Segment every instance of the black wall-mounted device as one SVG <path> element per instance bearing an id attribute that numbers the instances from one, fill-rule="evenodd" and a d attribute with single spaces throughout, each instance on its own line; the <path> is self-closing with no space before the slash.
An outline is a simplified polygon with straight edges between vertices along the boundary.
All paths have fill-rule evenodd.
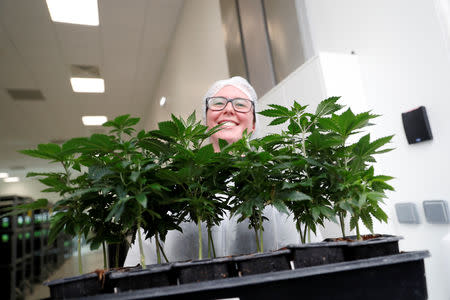
<path id="1" fill-rule="evenodd" d="M 432 134 L 425 107 L 421 106 L 416 109 L 407 112 L 402 114 L 403 124 L 408 143 L 411 144 L 417 143 L 432 139 Z"/>

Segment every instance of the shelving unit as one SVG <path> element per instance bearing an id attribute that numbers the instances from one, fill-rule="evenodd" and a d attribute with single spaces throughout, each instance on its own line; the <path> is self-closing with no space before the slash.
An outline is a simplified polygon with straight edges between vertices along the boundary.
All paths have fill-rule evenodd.
<path id="1" fill-rule="evenodd" d="M 72 241 L 67 235 L 61 234 L 52 244 L 48 245 L 49 226 L 49 212 L 46 210 L 36 210 L 34 213 L 30 211 L 21 215 L 5 217 L 0 220 L 0 278 L 7 278 L 3 288 L 7 291 L 1 298 L 10 300 L 23 299 L 27 291 L 32 292 L 33 283 L 43 281 L 71 255 Z M 32 202 L 33 198 L 16 196 L 0 196 L 0 215 L 3 208 L 10 207 Z"/>
<path id="2" fill-rule="evenodd" d="M 9 278 L 9 288 L 6 290 L 10 292 L 8 299 L 14 300 L 23 298 L 26 290 L 32 292 L 33 274 L 34 270 L 33 259 L 33 245 L 32 241 L 34 237 L 33 213 L 31 211 L 27 213 L 15 216 L 11 216 L 2 218 L 0 232 L 1 237 L 0 268 L 2 278 Z M 5 196 L 0 198 L 0 208 L 10 207 L 31 202 L 32 198 L 15 196 Z"/>

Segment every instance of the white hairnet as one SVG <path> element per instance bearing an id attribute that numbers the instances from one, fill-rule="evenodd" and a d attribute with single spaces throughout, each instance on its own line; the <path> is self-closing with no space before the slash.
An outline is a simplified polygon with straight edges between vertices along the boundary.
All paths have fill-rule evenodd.
<path id="1" fill-rule="evenodd" d="M 254 89 L 250 84 L 244 77 L 236 76 L 231 78 L 217 81 L 214 83 L 212 85 L 206 93 L 203 99 L 202 109 L 203 113 L 203 117 L 206 122 L 206 98 L 213 96 L 225 86 L 233 86 L 240 90 L 247 95 L 248 99 L 254 103 L 254 108 L 256 113 L 257 95 Z M 256 117 L 255 120 L 256 123 Z"/>

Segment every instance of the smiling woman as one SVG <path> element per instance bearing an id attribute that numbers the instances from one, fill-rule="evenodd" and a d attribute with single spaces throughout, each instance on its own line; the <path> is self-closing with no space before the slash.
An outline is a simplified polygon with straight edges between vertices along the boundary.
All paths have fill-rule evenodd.
<path id="1" fill-rule="evenodd" d="M 214 147 L 215 151 L 220 151 L 218 141 L 220 139 L 226 140 L 228 143 L 232 143 L 240 139 L 246 128 L 249 133 L 254 131 L 256 122 L 255 113 L 255 105 L 257 98 L 256 92 L 246 79 L 237 76 L 228 79 L 215 82 L 206 93 L 204 102 L 205 106 L 206 125 L 211 128 L 219 124 L 223 124 L 221 130 L 216 133 L 211 137 L 211 141 Z"/>

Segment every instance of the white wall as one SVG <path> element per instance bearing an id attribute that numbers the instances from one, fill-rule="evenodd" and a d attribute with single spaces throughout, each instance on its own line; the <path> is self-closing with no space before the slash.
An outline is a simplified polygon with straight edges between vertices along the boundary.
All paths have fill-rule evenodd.
<path id="1" fill-rule="evenodd" d="M 6 183 L 2 181 L 0 183 L 0 196 L 7 196 L 14 195 L 26 197 L 30 197 L 36 200 L 40 198 L 45 198 L 52 202 L 54 202 L 59 199 L 57 197 L 58 195 L 54 193 L 44 193 L 40 192 L 47 187 L 41 183 L 36 179 L 26 179 L 24 174 L 20 179 L 22 181 L 11 183 Z"/>
<path id="2" fill-rule="evenodd" d="M 429 249 L 433 257 L 426 259 L 426 273 L 430 300 L 450 299 L 448 272 L 444 267 L 449 255 L 441 240 L 449 233 L 449 225 L 432 225 L 425 222 L 421 201 L 437 199 L 450 200 L 449 174 L 446 170 L 450 165 L 450 156 L 448 152 L 450 145 L 450 123 L 448 119 L 450 92 L 450 67 L 445 38 L 437 14 L 434 1 L 424 0 L 381 0 L 377 1 L 345 0 L 305 0 L 314 50 L 347 53 L 355 51 L 359 58 L 363 85 L 368 107 L 383 116 L 377 119 L 374 133 L 382 135 L 388 132 L 396 134 L 393 140 L 396 150 L 379 158 L 378 171 L 397 177 L 393 182 L 396 192 L 389 195 L 390 224 L 395 233 L 406 237 L 400 244 L 403 250 Z M 431 141 L 408 146 L 402 125 L 401 113 L 424 104 L 427 110 L 434 139 Z M 422 223 L 418 225 L 403 225 L 398 223 L 392 208 L 396 202 L 416 202 Z"/>
<path id="3" fill-rule="evenodd" d="M 224 39 L 224 33 L 222 29 L 219 0 L 186 0 L 178 22 L 174 38 L 168 52 L 166 60 L 161 73 L 161 77 L 157 91 L 150 100 L 145 126 L 148 130 L 156 128 L 158 122 L 169 119 L 171 113 L 186 117 L 196 109 L 199 120 L 201 117 L 202 98 L 211 84 L 215 81 L 229 76 Z M 162 96 L 166 96 L 167 100 L 165 107 L 159 107 L 159 101 Z"/>
<path id="4" fill-rule="evenodd" d="M 314 112 L 319 102 L 331 96 L 341 96 L 339 103 L 347 106 L 343 109 L 351 108 L 353 112 L 357 113 L 369 110 L 367 104 L 362 82 L 359 61 L 356 55 L 329 53 L 323 52 L 309 60 L 292 73 L 264 96 L 258 100 L 257 111 L 261 111 L 269 107 L 266 105 L 274 103 L 283 105 L 289 107 L 293 105 L 294 100 L 303 105 L 307 104 L 309 112 Z M 258 116 L 258 124 L 255 134 L 256 137 L 261 137 L 271 133 L 278 132 L 283 129 L 288 125 L 268 126 L 272 119 L 260 116 Z M 332 238 L 341 236 L 341 230 L 339 225 L 332 222 L 325 222 L 325 228 L 320 227 L 321 235 L 325 238 Z M 384 223 L 374 222 L 374 231 L 379 232 L 392 234 L 394 230 Z M 350 138 L 349 142 L 356 142 L 364 133 Z M 361 222 L 361 233 L 370 233 Z M 382 207 L 388 213 L 390 213 L 391 207 L 386 205 Z M 350 233 L 349 228 L 349 220 L 346 221 L 347 233 Z M 391 131 L 382 133 L 385 136 L 389 135 Z"/>

